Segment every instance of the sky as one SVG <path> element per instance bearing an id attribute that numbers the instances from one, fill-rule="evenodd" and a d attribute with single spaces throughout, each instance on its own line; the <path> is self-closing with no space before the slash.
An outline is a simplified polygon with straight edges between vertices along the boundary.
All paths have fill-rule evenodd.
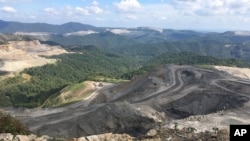
<path id="1" fill-rule="evenodd" d="M 250 31 L 250 0 L 0 0 L 0 20 L 15 21 L 29 23 L 34 23 L 38 22 L 42 23 L 59 24 L 70 22 L 78 22 L 86 24 L 89 24 L 100 27 L 155 27 L 169 29 L 181 29 L 202 30 L 206 31 L 213 30 L 239 30 Z"/>

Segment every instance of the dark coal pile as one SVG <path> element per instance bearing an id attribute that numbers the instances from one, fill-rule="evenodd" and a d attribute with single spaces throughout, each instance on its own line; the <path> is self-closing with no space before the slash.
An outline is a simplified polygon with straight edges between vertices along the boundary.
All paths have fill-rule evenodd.
<path id="1" fill-rule="evenodd" d="M 35 131 L 46 135 L 54 136 L 71 138 L 99 134 L 112 132 L 113 133 L 126 133 L 132 136 L 137 136 L 144 135 L 149 130 L 155 127 L 156 124 L 153 119 L 148 118 L 140 115 L 130 104 L 126 103 L 108 103 L 101 106 L 91 110 L 91 111 L 85 113 L 83 112 L 69 120 L 60 121 L 60 117 L 58 117 L 58 121 L 54 123 L 45 124 L 39 128 Z M 67 116 L 66 114 L 63 116 Z"/>
<path id="2" fill-rule="evenodd" d="M 224 92 L 219 93 L 218 91 L 193 91 L 193 92 L 184 97 L 162 106 L 163 108 L 167 110 L 165 112 L 172 116 L 172 117 L 180 119 L 188 117 L 194 115 L 204 115 L 216 112 L 221 110 L 225 110 L 237 108 L 242 107 L 249 99 L 243 96 L 239 96 L 231 94 L 229 94 L 229 95 Z"/>
<path id="3" fill-rule="evenodd" d="M 180 119 L 185 118 L 192 115 L 203 115 L 213 113 L 222 110 L 235 109 L 243 106 L 247 102 L 249 101 L 250 91 L 250 82 L 248 81 L 233 77 L 222 72 L 212 70 L 208 70 L 191 66 L 185 66 L 169 65 L 164 67 L 158 68 L 154 70 L 144 77 L 140 77 L 136 78 L 128 84 L 123 84 L 119 86 L 112 88 L 106 91 L 106 97 L 106 101 L 126 101 L 130 101 L 131 103 L 145 105 L 149 104 L 158 111 L 164 111 L 167 116 L 174 118 Z M 111 97 L 109 95 L 108 91 L 115 93 L 115 97 Z M 107 97 L 111 98 L 107 100 Z"/>

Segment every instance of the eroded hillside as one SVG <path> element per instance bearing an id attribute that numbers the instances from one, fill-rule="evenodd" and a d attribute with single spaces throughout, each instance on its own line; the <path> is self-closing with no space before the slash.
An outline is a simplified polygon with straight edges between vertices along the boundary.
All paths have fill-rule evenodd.
<path id="1" fill-rule="evenodd" d="M 44 44 L 39 44 L 41 43 L 37 40 L 32 40 L 34 41 L 10 41 L 6 44 L 4 44 L 0 45 L 0 61 L 1 59 L 0 71 L 14 72 L 23 70 L 24 68 L 28 68 L 37 66 L 41 66 L 49 63 L 53 63 L 57 61 L 54 59 L 48 59 L 41 56 L 46 56 L 57 55 L 65 53 L 69 53 L 68 52 L 59 46 L 52 46 Z"/>

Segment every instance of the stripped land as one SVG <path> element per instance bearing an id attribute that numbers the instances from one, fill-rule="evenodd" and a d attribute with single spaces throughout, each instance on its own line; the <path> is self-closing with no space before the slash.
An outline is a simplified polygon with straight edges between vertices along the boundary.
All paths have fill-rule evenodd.
<path id="1" fill-rule="evenodd" d="M 110 132 L 115 133 L 126 133 L 132 136 L 137 136 L 145 134 L 151 129 L 159 127 L 157 126 L 174 128 L 175 123 L 179 124 L 178 128 L 189 127 L 193 127 L 200 131 L 210 130 L 214 127 L 221 129 L 228 129 L 230 124 L 246 124 L 250 122 L 249 119 L 250 114 L 249 110 L 250 106 L 249 102 L 250 96 L 250 80 L 239 78 L 218 70 L 211 70 L 190 66 L 166 65 L 157 68 L 146 74 L 134 77 L 131 81 L 115 85 L 108 85 L 101 88 L 92 94 L 89 98 L 68 106 L 56 108 L 38 109 L 26 109 L 22 108 L 18 109 L 5 109 L 20 119 L 34 132 L 45 135 L 70 138 L 101 134 Z"/>

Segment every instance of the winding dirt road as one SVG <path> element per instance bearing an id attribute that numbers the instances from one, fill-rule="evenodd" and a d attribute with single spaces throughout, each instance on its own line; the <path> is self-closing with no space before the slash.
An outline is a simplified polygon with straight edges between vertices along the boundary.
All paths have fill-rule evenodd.
<path id="1" fill-rule="evenodd" d="M 111 131 L 116 132 L 134 133 L 138 131 L 133 129 L 147 130 L 159 121 L 163 121 L 163 123 L 168 123 L 176 120 L 184 126 L 195 126 L 195 128 L 203 127 L 199 130 L 205 130 L 206 124 L 209 129 L 213 126 L 229 127 L 229 124 L 246 123 L 250 123 L 250 106 L 249 102 L 250 96 L 250 81 L 245 79 L 241 79 L 230 75 L 220 71 L 211 70 L 190 66 L 166 65 L 155 69 L 148 73 L 134 78 L 133 80 L 117 85 L 111 85 L 102 88 L 97 91 L 87 99 L 77 103 L 64 107 L 59 108 L 37 109 L 7 109 L 10 113 L 14 114 L 30 127 L 32 131 L 42 134 L 56 135 L 61 136 L 65 135 L 80 136 L 98 134 Z M 207 115 L 207 120 L 191 122 L 187 119 L 191 116 Z M 223 119 L 218 113 L 220 110 L 225 112 Z M 142 123 L 138 124 L 139 119 L 144 119 Z M 77 135 L 72 133 L 77 131 Z"/>

